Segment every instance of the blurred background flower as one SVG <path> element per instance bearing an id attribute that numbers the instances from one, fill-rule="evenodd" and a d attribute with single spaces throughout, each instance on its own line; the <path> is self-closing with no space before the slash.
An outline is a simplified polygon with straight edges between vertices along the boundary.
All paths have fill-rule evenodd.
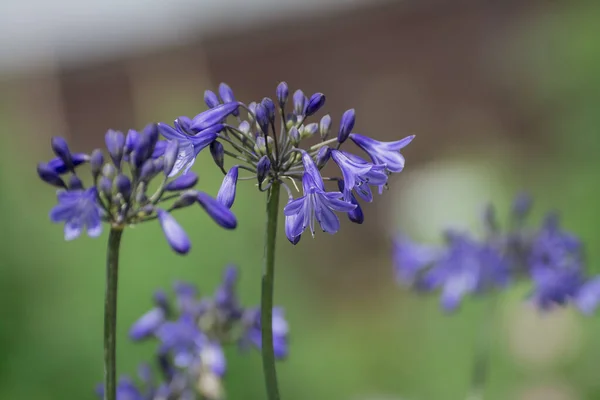
<path id="1" fill-rule="evenodd" d="M 586 246 L 589 274 L 597 273 L 600 254 L 598 246 L 600 147 L 600 42 L 600 6 L 593 2 L 486 2 L 318 0 L 304 1 L 129 1 L 56 2 L 4 0 L 0 6 L 0 124 L 4 141 L 0 149 L 0 211 L 3 223 L 0 271 L 0 398 L 45 400 L 95 397 L 92 389 L 102 373 L 102 322 L 103 270 L 89 267 L 90 259 L 102 263 L 104 252 L 87 236 L 66 244 L 58 226 L 47 222 L 47 211 L 56 201 L 53 191 L 31 192 L 29 185 L 39 185 L 33 164 L 51 157 L 50 136 L 63 135 L 74 150 L 101 147 L 106 129 L 140 129 L 150 122 L 168 121 L 205 110 L 203 91 L 228 81 L 239 98 L 256 98 L 270 92 L 279 81 L 336 99 L 328 110 L 335 117 L 353 106 L 359 112 L 354 130 L 387 141 L 415 133 L 419 136 L 407 153 L 407 168 L 378 202 L 365 205 L 366 221 L 359 227 L 347 221 L 338 235 L 317 241 L 301 241 L 295 250 L 284 240 L 279 242 L 276 297 L 293 329 L 289 359 L 278 368 L 281 389 L 288 400 L 346 400 L 377 392 L 415 400 L 442 400 L 464 398 L 469 380 L 475 327 L 485 308 L 476 300 L 467 300 L 457 315 L 446 317 L 438 310 L 438 300 L 399 291 L 393 280 L 391 235 L 400 227 L 416 240 L 435 244 L 440 230 L 449 227 L 477 229 L 479 216 L 472 211 L 490 201 L 507 211 L 514 192 L 526 188 L 536 200 L 535 221 L 546 209 L 559 209 L 565 229 L 577 234 Z M 528 287 L 516 287 L 501 298 L 487 399 L 600 399 L 598 372 L 600 322 L 567 309 L 541 318 L 548 330 L 531 323 L 532 310 L 522 301 Z M 176 217 L 195 244 L 202 250 L 174 264 L 171 251 L 166 251 L 158 223 L 130 232 L 123 242 L 120 303 L 118 335 L 125 339 L 130 325 L 145 311 L 152 290 L 180 278 L 209 288 L 218 284 L 224 263 L 243 265 L 240 300 L 245 305 L 258 303 L 264 214 L 255 208 L 265 199 L 249 184 L 237 188 L 247 201 L 236 203 L 237 231 L 217 230 L 206 214 L 184 210 Z M 255 351 L 247 357 L 228 355 L 227 389 L 230 398 L 264 398 L 259 355 Z M 156 350 L 152 347 L 120 341 L 119 372 L 131 373 Z M 201 155 L 191 169 L 200 175 L 203 190 L 215 197 L 223 177 L 208 154 Z"/>

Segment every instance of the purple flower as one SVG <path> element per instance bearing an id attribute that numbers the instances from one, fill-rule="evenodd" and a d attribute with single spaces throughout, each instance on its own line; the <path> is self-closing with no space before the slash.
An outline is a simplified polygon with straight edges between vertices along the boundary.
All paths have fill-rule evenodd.
<path id="1" fill-rule="evenodd" d="M 50 212 L 50 217 L 51 221 L 56 223 L 61 222 L 65 223 L 64 230 L 65 240 L 72 240 L 80 236 L 81 232 L 85 228 L 89 237 L 98 237 L 102 231 L 102 210 L 97 202 L 97 192 L 96 188 L 90 188 L 86 190 L 80 190 L 60 191 L 57 193 L 58 203 Z"/>
<path id="2" fill-rule="evenodd" d="M 600 276 L 595 276 L 587 281 L 580 287 L 575 295 L 574 299 L 574 303 L 577 308 L 584 314 L 591 315 L 596 309 L 600 303 Z"/>
<path id="3" fill-rule="evenodd" d="M 530 297 L 538 307 L 543 310 L 549 310 L 558 305 L 564 305 L 570 300 L 576 296 L 583 282 L 583 278 L 580 271 L 574 268 L 553 269 L 541 266 L 534 266 L 531 271 L 531 277 L 534 284 L 533 292 Z"/>
<path id="4" fill-rule="evenodd" d="M 209 342 L 203 345 L 201 349 L 199 354 L 200 360 L 201 365 L 206 368 L 219 377 L 223 377 L 226 371 L 226 360 L 221 346 L 218 342 Z"/>
<path id="5" fill-rule="evenodd" d="M 390 172 L 400 172 L 403 170 L 405 163 L 404 157 L 400 154 L 400 150 L 405 147 L 414 139 L 415 135 L 408 136 L 398 141 L 390 142 L 381 142 L 360 134 L 352 133 L 350 137 L 354 143 L 367 153 L 374 163 L 380 165 L 385 165 Z"/>
<path id="6" fill-rule="evenodd" d="M 180 254 L 187 254 L 191 247 L 191 243 L 187 235 L 171 214 L 166 211 L 161 209 L 157 209 L 158 218 L 162 229 L 169 244 L 174 251 Z"/>
<path id="7" fill-rule="evenodd" d="M 433 246 L 420 244 L 412 241 L 404 235 L 399 235 L 394 241 L 394 251 L 393 255 L 396 277 L 399 282 L 412 285 L 416 282 L 418 274 L 428 267 L 434 264 L 443 254 L 442 249 Z"/>
<path id="8" fill-rule="evenodd" d="M 417 280 L 417 286 L 424 290 L 442 289 L 441 304 L 446 311 L 452 311 L 457 308 L 465 295 L 473 293 L 479 293 L 494 286 L 504 286 L 509 280 L 509 270 L 505 260 L 502 255 L 488 245 L 476 242 L 465 235 L 448 231 L 447 236 L 449 244 L 448 248 L 436 261 L 432 268 L 424 272 L 423 276 Z M 413 269 L 419 264 L 412 264 Z"/>
<path id="9" fill-rule="evenodd" d="M 325 104 L 326 98 L 324 94 L 322 93 L 314 93 L 310 98 L 306 106 L 306 116 L 310 116 L 314 114 Z"/>
<path id="10" fill-rule="evenodd" d="M 154 300 L 157 305 L 140 317 L 131 327 L 129 331 L 129 336 L 132 340 L 137 341 L 145 339 L 155 334 L 156 330 L 165 322 L 169 310 L 166 295 L 161 291 L 157 291 L 154 296 Z"/>
<path id="11" fill-rule="evenodd" d="M 175 365 L 181 368 L 190 367 L 196 360 L 202 347 L 206 342 L 206 338 L 199 328 L 192 316 L 184 314 L 176 321 L 163 323 L 156 332 L 157 337 L 161 343 L 159 353 L 164 354 L 170 353 L 173 357 Z"/>
<path id="12" fill-rule="evenodd" d="M 333 211 L 344 212 L 349 212 L 355 209 L 357 205 L 341 200 L 342 196 L 342 192 L 326 192 L 319 185 L 307 171 L 303 176 L 303 188 L 304 196 L 287 204 L 283 211 L 286 216 L 295 216 L 292 226 L 286 227 L 286 233 L 289 229 L 289 237 L 294 238 L 302 234 L 306 227 L 310 227 L 311 232 L 314 238 L 315 228 L 315 219 L 318 221 L 323 231 L 332 234 L 338 232 L 340 225 L 339 220 Z M 286 219 L 286 224 L 290 221 Z"/>
<path id="13" fill-rule="evenodd" d="M 273 345 L 275 357 L 280 359 L 285 358 L 288 354 L 288 341 L 289 327 L 285 317 L 283 308 L 278 307 L 274 307 L 272 313 L 272 321 Z M 248 309 L 244 317 L 248 324 L 248 328 L 244 336 L 241 341 L 241 345 L 244 346 L 248 343 L 260 350 L 262 346 L 261 319 L 261 312 L 259 308 Z"/>
<path id="14" fill-rule="evenodd" d="M 355 124 L 355 109 L 350 109 L 345 111 L 342 117 L 338 134 L 338 141 L 340 144 L 345 142 L 353 129 Z"/>
<path id="15" fill-rule="evenodd" d="M 238 180 L 238 165 L 233 165 L 225 176 L 216 198 L 220 203 L 224 205 L 228 208 L 231 208 L 235 200 L 237 180 Z"/>
<path id="16" fill-rule="evenodd" d="M 206 90 L 204 94 L 204 99 L 207 106 L 212 109 L 220 104 L 220 102 L 216 94 L 210 90 Z"/>
<path id="17" fill-rule="evenodd" d="M 238 269 L 234 266 L 228 266 L 223 273 L 223 281 L 216 291 L 214 298 L 216 306 L 219 312 L 224 319 L 230 321 L 238 319 L 241 315 L 242 311 L 235 290 L 238 277 Z"/>
<path id="18" fill-rule="evenodd" d="M 178 128 L 173 128 L 167 124 L 159 123 L 158 126 L 161 134 L 168 140 L 176 140 L 179 142 L 177 159 L 168 177 L 174 176 L 182 170 L 187 173 L 194 163 L 197 156 L 201 150 L 208 146 L 217 138 L 218 134 L 224 127 L 220 124 L 214 124 L 199 132 L 194 135 L 190 135 Z"/>
<path id="19" fill-rule="evenodd" d="M 350 192 L 345 191 L 345 184 L 343 180 L 339 180 L 338 185 L 339 191 L 345 194 L 345 200 L 350 202 L 352 204 L 356 205 L 356 208 L 348 213 L 348 217 L 350 221 L 361 225 L 364 221 L 364 215 L 362 209 L 355 196 Z"/>
<path id="20" fill-rule="evenodd" d="M 372 201 L 372 194 L 368 185 L 376 185 L 382 187 L 387 181 L 388 176 L 385 172 L 385 167 L 380 165 L 376 165 L 369 163 L 354 155 L 337 150 L 332 150 L 331 156 L 339 167 L 343 176 L 345 188 L 345 198 L 349 200 L 349 193 L 354 189 L 362 199 L 369 202 Z"/>

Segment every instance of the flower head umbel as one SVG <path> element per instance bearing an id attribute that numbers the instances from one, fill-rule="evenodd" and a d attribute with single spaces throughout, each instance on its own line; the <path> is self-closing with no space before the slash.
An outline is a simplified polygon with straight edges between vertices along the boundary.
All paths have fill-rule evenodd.
<path id="1" fill-rule="evenodd" d="M 578 238 L 560 229 L 556 215 L 549 214 L 538 231 L 528 230 L 524 223 L 531 204 L 529 196 L 518 195 L 513 205 L 511 226 L 515 228 L 503 233 L 499 228 L 491 207 L 487 209 L 484 220 L 487 232 L 485 239 L 476 240 L 466 234 L 450 231 L 446 233 L 446 245 L 438 247 L 414 243 L 402 235 L 396 239 L 394 255 L 396 274 L 399 281 L 413 286 L 418 290 L 442 289 L 441 302 L 444 309 L 450 311 L 455 309 L 466 294 L 484 294 L 494 289 L 501 289 L 511 282 L 521 279 L 530 279 L 534 287 L 529 298 L 541 309 L 546 310 L 571 301 L 583 312 L 590 313 L 600 304 L 600 286 L 598 278 L 587 279 L 584 273 L 582 247 Z"/>
<path id="2" fill-rule="evenodd" d="M 308 96 L 298 89 L 291 95 L 287 84 L 281 81 L 276 90 L 276 101 L 266 97 L 259 101 L 245 104 L 236 100 L 231 88 L 223 83 L 219 86 L 218 95 L 211 91 L 205 91 L 205 102 L 212 112 L 219 113 L 219 118 L 197 117 L 182 125 L 182 118 L 176 120 L 173 127 L 159 123 L 160 131 L 167 139 L 180 141 L 202 136 L 202 140 L 194 138 L 200 145 L 187 144 L 182 168 L 188 168 L 196 154 L 210 141 L 210 151 L 217 166 L 226 174 L 217 200 L 228 207 L 233 206 L 238 181 L 251 179 L 257 182 L 259 190 L 266 191 L 275 183 L 284 186 L 290 200 L 284 210 L 287 238 L 294 244 L 298 243 L 304 230 L 309 228 L 314 236 L 316 220 L 324 232 L 335 233 L 340 229 L 337 213 L 347 214 L 352 222 L 362 223 L 364 216 L 356 198 L 369 202 L 373 199 L 370 186 L 377 186 L 380 194 L 387 184 L 389 173 L 402 171 L 405 159 L 399 151 L 410 143 L 415 136 L 409 136 L 399 141 L 385 143 L 353 132 L 356 114 L 354 109 L 347 110 L 342 116 L 336 137 L 328 139 L 332 126 L 332 119 L 328 114 L 315 121 L 309 122 L 324 106 L 326 98 L 321 92 Z M 340 149 L 341 145 L 349 138 L 371 158 L 372 162 Z M 323 178 L 320 173 L 331 158 L 341 170 L 341 176 Z M 303 190 L 302 196 L 295 201 L 289 183 L 295 187 L 302 186 Z M 224 166 L 225 155 L 233 158 L 236 162 L 228 171 Z M 329 181 L 337 182 L 333 190 L 328 190 L 324 184 Z M 248 172 L 252 175 L 237 178 L 240 170 Z M 235 122 L 227 122 L 228 114 L 237 117 Z M 215 124 L 211 129 L 203 123 L 208 120 Z M 319 143 L 305 146 L 300 145 L 312 140 Z M 221 111 L 227 111 L 227 115 L 222 115 Z M 338 191 L 339 186 L 345 189 Z"/>
<path id="3" fill-rule="evenodd" d="M 52 147 L 57 157 L 37 167 L 38 175 L 46 182 L 59 188 L 57 193 L 58 203 L 50 212 L 52 222 L 63 222 L 65 239 L 70 240 L 78 237 L 85 230 L 90 237 L 101 235 L 103 222 L 108 222 L 114 229 L 158 219 L 168 243 L 178 253 L 185 254 L 190 250 L 191 244 L 185 232 L 170 213 L 175 210 L 197 204 L 201 206 L 217 224 L 226 229 L 236 228 L 236 219 L 227 206 L 206 194 L 193 189 L 198 180 L 196 175 L 188 171 L 199 151 L 212 143 L 221 129 L 219 122 L 234 110 L 230 106 L 210 110 L 197 116 L 192 122 L 180 117 L 175 128 L 161 126 L 160 131 L 170 141 L 159 141 L 159 126 L 151 124 L 141 131 L 130 130 L 127 135 L 110 129 L 106 134 L 105 141 L 109 157 L 107 163 L 101 150 L 95 150 L 89 155 L 71 152 L 65 140 L 57 137 L 52 139 Z M 92 185 L 86 189 L 77 172 L 83 163 L 90 163 Z M 155 193 L 147 193 L 152 180 L 160 181 Z M 176 176 L 182 170 L 184 174 Z"/>
<path id="4" fill-rule="evenodd" d="M 242 350 L 250 346 L 261 349 L 261 334 L 260 311 L 257 307 L 245 308 L 240 305 L 237 295 L 236 286 L 238 278 L 238 269 L 232 265 L 224 269 L 222 282 L 211 297 L 199 297 L 197 288 L 191 284 L 179 281 L 174 284 L 175 301 L 171 303 L 163 291 L 157 291 L 154 296 L 154 307 L 139 318 L 132 326 L 129 333 L 130 338 L 135 341 L 154 339 L 158 342 L 156 353 L 156 359 L 162 378 L 161 383 L 156 383 L 149 373 L 140 374 L 143 390 L 139 389 L 129 378 L 123 378 L 117 389 L 117 400 L 134 400 L 195 399 L 198 394 L 209 400 L 217 400 L 225 398 L 222 379 L 226 372 L 226 360 L 223 350 L 224 346 L 237 343 Z M 276 306 L 273 310 L 273 332 L 276 357 L 282 359 L 288 355 L 288 325 L 282 308 Z"/>

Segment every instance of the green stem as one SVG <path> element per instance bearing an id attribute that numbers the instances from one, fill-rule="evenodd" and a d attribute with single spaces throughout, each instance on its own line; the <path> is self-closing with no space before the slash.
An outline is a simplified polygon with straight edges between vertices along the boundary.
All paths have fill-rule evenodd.
<path id="1" fill-rule="evenodd" d="M 272 319 L 274 284 L 274 263 L 278 215 L 279 209 L 280 182 L 274 181 L 269 189 L 267 197 L 267 218 L 265 240 L 265 262 L 262 280 L 261 307 L 261 320 L 262 352 L 263 368 L 268 400 L 279 400 L 279 393 L 275 363 L 273 344 Z"/>
<path id="2" fill-rule="evenodd" d="M 118 274 L 119 252 L 122 233 L 122 228 L 118 227 L 114 227 L 110 229 L 107 251 L 106 278 L 105 301 L 104 328 L 104 367 L 105 371 L 104 386 L 104 400 L 116 400 L 116 329 Z"/>
<path id="3" fill-rule="evenodd" d="M 477 340 L 472 369 L 471 386 L 466 400 L 483 400 L 487 379 L 489 375 L 490 363 L 490 355 L 492 346 L 492 339 L 498 293 L 491 292 L 486 300 L 487 302 L 482 318 Z"/>

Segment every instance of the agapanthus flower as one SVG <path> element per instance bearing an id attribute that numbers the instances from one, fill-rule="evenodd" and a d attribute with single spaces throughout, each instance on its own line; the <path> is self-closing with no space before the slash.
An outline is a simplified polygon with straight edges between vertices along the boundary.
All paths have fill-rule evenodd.
<path id="1" fill-rule="evenodd" d="M 187 172 L 199 151 L 214 142 L 220 129 L 218 122 L 234 111 L 230 105 L 207 111 L 190 120 L 180 118 L 175 128 L 160 126 L 161 133 L 171 140 L 159 142 L 159 127 L 152 123 L 141 131 L 130 130 L 126 135 L 118 131 L 110 130 L 104 135 L 109 158 L 107 163 L 101 150 L 95 150 L 89 155 L 71 152 L 65 140 L 58 137 L 52 139 L 52 148 L 58 157 L 37 166 L 38 175 L 46 182 L 59 188 L 57 195 L 59 203 L 51 210 L 50 219 L 54 222 L 63 222 L 65 239 L 70 240 L 76 238 L 86 229 L 88 236 L 95 237 L 102 233 L 102 222 L 106 222 L 116 229 L 158 219 L 169 244 L 178 253 L 185 254 L 192 248 L 188 236 L 171 214 L 175 210 L 198 204 L 220 227 L 233 230 L 237 224 L 235 217 L 228 207 L 205 193 L 193 189 L 199 179 L 195 174 Z M 93 183 L 87 189 L 77 174 L 81 165 L 89 163 Z M 155 179 L 160 181 L 155 193 L 148 193 L 149 184 Z M 182 169 L 186 174 L 177 176 Z M 198 130 L 193 127 L 199 125 L 202 129 Z"/>
<path id="2" fill-rule="evenodd" d="M 347 214 L 351 221 L 362 224 L 364 216 L 356 198 L 371 202 L 373 197 L 369 185 L 378 186 L 380 194 L 387 184 L 389 173 L 400 172 L 404 166 L 404 157 L 400 152 L 415 136 L 409 136 L 397 142 L 384 143 L 353 132 L 356 114 L 354 109 L 347 110 L 341 118 L 337 137 L 328 140 L 332 125 L 332 118 L 327 113 L 315 122 L 309 120 L 323 109 L 326 99 L 325 95 L 318 92 L 308 96 L 301 90 L 296 90 L 291 97 L 288 85 L 282 81 L 276 88 L 276 101 L 266 97 L 259 101 L 245 104 L 236 99 L 231 88 L 223 82 L 219 87 L 218 94 L 206 90 L 204 98 L 210 111 L 227 110 L 227 115 L 218 114 L 218 118 L 196 117 L 187 124 L 182 124 L 180 119 L 176 120 L 173 127 L 160 123 L 161 132 L 170 140 L 190 140 L 208 127 L 203 122 L 209 120 L 219 128 L 212 130 L 210 135 L 203 135 L 202 147 L 210 141 L 210 152 L 216 164 L 225 175 L 218 199 L 223 204 L 231 207 L 234 203 L 238 181 L 248 180 L 257 182 L 260 191 L 267 191 L 275 184 L 285 187 L 289 199 L 294 197 L 290 182 L 296 189 L 302 183 L 303 192 L 298 202 L 288 202 L 285 221 L 287 237 L 294 244 L 298 243 L 303 230 L 309 227 L 314 235 L 314 220 L 318 221 L 324 231 L 335 234 L 339 228 L 339 221 L 334 212 Z M 373 161 L 367 160 L 339 148 L 349 136 Z M 331 158 L 338 165 L 342 176 L 322 177 L 321 172 Z M 346 184 L 343 193 L 325 188 L 325 182 L 339 182 L 343 180 Z M 201 146 L 197 146 L 194 151 L 187 150 L 182 168 L 188 168 Z M 236 160 L 233 166 L 226 168 L 224 161 L 228 156 Z M 305 142 L 319 138 L 321 142 L 308 146 L 301 146 Z M 237 176 L 240 170 L 248 172 L 250 176 Z M 229 114 L 236 117 L 235 122 L 227 122 Z"/>
<path id="3" fill-rule="evenodd" d="M 161 289 L 154 294 L 154 306 L 133 323 L 129 335 L 133 341 L 157 340 L 156 358 L 161 376 L 160 382 L 156 382 L 146 373 L 142 379 L 144 391 L 140 389 L 128 378 L 123 379 L 117 390 L 117 400 L 129 400 L 128 395 L 134 400 L 161 400 L 173 398 L 196 399 L 198 394 L 209 400 L 218 400 L 224 398 L 222 379 L 228 370 L 224 350 L 226 346 L 237 343 L 242 350 L 249 346 L 261 349 L 261 330 L 260 309 L 256 307 L 244 308 L 238 300 L 236 287 L 239 274 L 237 267 L 229 266 L 224 269 L 222 282 L 215 291 L 213 296 L 199 297 L 199 292 L 195 285 L 178 280 L 174 285 L 175 301 L 171 303 Z M 288 338 L 289 328 L 282 308 L 276 306 L 273 310 L 273 330 L 275 354 L 279 359 L 288 355 Z"/>
<path id="4" fill-rule="evenodd" d="M 600 302 L 600 286 L 598 278 L 587 279 L 583 264 L 582 244 L 576 236 L 560 229 L 556 215 L 549 213 L 539 230 L 530 230 L 524 223 L 531 205 L 531 199 L 521 193 L 513 202 L 511 230 L 502 232 L 491 207 L 486 208 L 484 219 L 487 234 L 480 240 L 462 233 L 450 231 L 446 233 L 446 245 L 434 246 L 415 243 L 402 234 L 396 238 L 394 256 L 396 276 L 400 282 L 408 284 L 419 290 L 442 289 L 441 302 L 444 309 L 450 311 L 455 309 L 466 294 L 484 294 L 507 287 L 509 283 L 529 279 L 533 288 L 528 298 L 542 311 L 571 302 L 583 312 L 588 314 L 593 312 Z"/>

